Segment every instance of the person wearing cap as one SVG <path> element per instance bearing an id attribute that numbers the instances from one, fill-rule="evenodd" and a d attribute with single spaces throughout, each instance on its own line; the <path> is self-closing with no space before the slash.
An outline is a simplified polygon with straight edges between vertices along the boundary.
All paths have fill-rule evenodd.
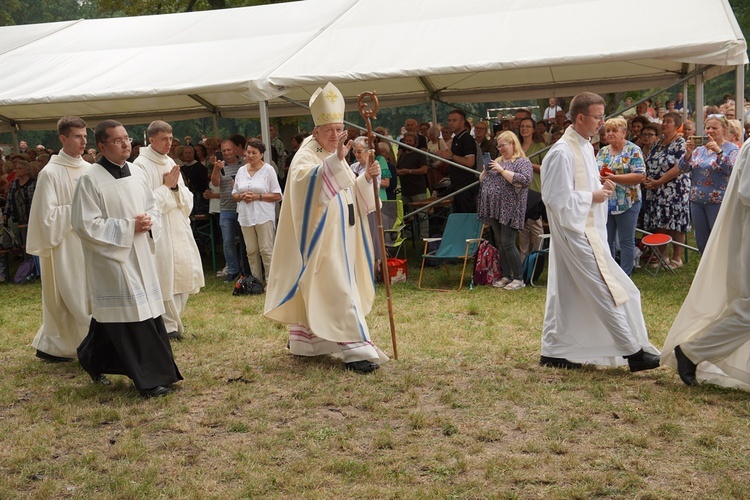
<path id="1" fill-rule="evenodd" d="M 367 216 L 379 201 L 375 198 L 372 183 L 381 170 L 377 162 L 368 165 L 363 175 L 356 177 L 344 159 L 351 148 L 343 124 L 345 106 L 344 97 L 333 84 L 329 83 L 323 89 L 318 88 L 311 98 L 310 107 L 315 126 L 312 136 L 303 141 L 290 166 L 273 255 L 264 313 L 267 318 L 290 325 L 289 351 L 297 356 L 313 356 L 329 354 L 342 358 L 347 369 L 362 373 L 372 372 L 389 358 L 372 342 L 365 318 L 372 308 L 375 293 L 373 251 Z"/>
<path id="2" fill-rule="evenodd" d="M 72 227 L 72 204 L 74 191 L 80 177 L 92 167 L 81 158 L 87 143 L 87 123 L 77 116 L 65 116 L 58 121 L 58 131 L 62 146 L 61 151 L 50 159 L 49 163 L 39 174 L 30 210 L 26 249 L 28 253 L 38 256 L 41 267 L 42 289 L 42 324 L 32 343 L 37 357 L 50 362 L 71 361 L 77 357 L 76 349 L 86 336 L 91 319 L 88 309 L 85 288 L 80 285 L 81 272 L 84 268 L 84 258 L 81 240 Z"/>

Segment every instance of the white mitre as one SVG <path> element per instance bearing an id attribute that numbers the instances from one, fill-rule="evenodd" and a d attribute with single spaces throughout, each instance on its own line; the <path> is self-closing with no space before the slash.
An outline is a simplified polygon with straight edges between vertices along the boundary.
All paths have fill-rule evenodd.
<path id="1" fill-rule="evenodd" d="M 343 123 L 345 107 L 345 100 L 338 88 L 329 82 L 325 87 L 317 89 L 311 97 L 309 103 L 310 111 L 316 127 L 327 124 L 336 123 Z"/>

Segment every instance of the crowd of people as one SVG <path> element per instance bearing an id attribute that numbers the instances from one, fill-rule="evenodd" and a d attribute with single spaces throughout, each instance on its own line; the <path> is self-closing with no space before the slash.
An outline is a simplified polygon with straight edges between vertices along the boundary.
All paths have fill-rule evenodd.
<path id="1" fill-rule="evenodd" d="M 635 227 L 670 235 L 673 252 L 660 248 L 664 258 L 644 265 L 682 267 L 683 245 L 692 226 L 701 255 L 707 250 L 745 133 L 737 126 L 732 101 L 705 112 L 705 136 L 697 136 L 693 122 L 683 122 L 684 101 L 680 93 L 663 108 L 647 100 L 606 119 L 602 97 L 584 92 L 569 103 L 552 98 L 539 121 L 523 107 L 497 123 L 469 119 L 461 108 L 449 112 L 446 126 L 407 118 L 398 139 L 379 127 L 373 150 L 356 128 L 343 126 L 344 97 L 330 84 L 313 95 L 310 106 L 315 127 L 311 136 L 295 135 L 288 150 L 271 125 L 269 163 L 264 140 L 240 136 L 177 140 L 169 124 L 158 119 L 147 127 L 148 144 L 134 143 L 120 123 L 105 119 L 95 130 L 96 149 L 86 149 L 86 122 L 74 116 L 59 120 L 60 152 L 20 143 L 20 151 L 5 158 L 3 217 L 21 231 L 25 251 L 35 256 L 37 273 L 42 279 L 43 324 L 33 342 L 38 358 L 55 363 L 78 358 L 95 383 L 108 384 L 107 374 L 125 374 L 146 397 L 167 395 L 180 376 L 169 342 L 184 339 L 181 317 L 189 297 L 204 287 L 203 267 L 190 218 L 209 215 L 219 228 L 226 267 L 216 275 L 229 284 L 251 274 L 266 287 L 265 316 L 289 325 L 289 351 L 300 356 L 331 354 L 342 358 L 347 369 L 368 374 L 389 358 L 371 341 L 365 319 L 374 301 L 374 272 L 380 259 L 374 215 L 375 203 L 398 198 L 408 205 L 445 194 L 450 195 L 453 212 L 472 213 L 488 225 L 500 258 L 502 274 L 492 285 L 510 291 L 523 289 L 522 260 L 539 247 L 547 219 L 551 240 L 548 293 L 540 364 L 571 369 L 585 364 L 628 365 L 633 372 L 660 366 L 659 352 L 649 341 L 640 307 L 640 293 L 629 277 L 638 262 Z M 672 358 L 686 383 L 694 383 L 697 351 L 674 344 Z M 71 269 L 86 269 L 87 290 L 72 286 Z M 415 227 L 424 239 L 431 232 L 427 218 L 419 218 Z M 0 267 L 0 279 L 8 280 L 6 260 Z M 373 197 L 372 183 L 379 187 L 379 197 Z"/>

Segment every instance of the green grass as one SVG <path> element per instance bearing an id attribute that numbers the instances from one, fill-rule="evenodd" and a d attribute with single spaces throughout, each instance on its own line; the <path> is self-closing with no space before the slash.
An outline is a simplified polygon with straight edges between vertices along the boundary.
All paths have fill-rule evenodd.
<path id="1" fill-rule="evenodd" d="M 185 315 L 186 339 L 173 345 L 176 359 L 185 379 L 171 397 L 143 400 L 125 377 L 113 376 L 111 387 L 93 386 L 77 364 L 48 364 L 35 359 L 30 343 L 40 323 L 40 285 L 2 285 L 0 313 L 0 498 L 333 498 L 347 496 L 365 498 L 737 498 L 747 496 L 750 480 L 748 432 L 750 394 L 709 386 L 687 388 L 669 367 L 633 375 L 623 368 L 561 371 L 537 366 L 546 289 L 528 288 L 513 293 L 480 286 L 455 293 L 417 291 L 417 258 L 410 254 L 409 282 L 392 287 L 400 356 L 369 376 L 346 372 L 334 358 L 298 359 L 286 353 L 286 329 L 261 317 L 263 296 L 232 297 L 231 288 L 207 271 L 207 289 L 190 299 Z M 644 313 L 653 344 L 661 346 L 689 287 L 698 260 L 693 254 L 687 268 L 654 278 L 638 270 L 633 278 L 642 292 Z M 375 340 L 387 353 L 392 353 L 384 291 L 379 287 L 376 305 L 368 320 Z M 428 269 L 429 283 L 449 285 L 443 269 Z M 450 271 L 454 284 L 461 270 L 454 265 Z"/>

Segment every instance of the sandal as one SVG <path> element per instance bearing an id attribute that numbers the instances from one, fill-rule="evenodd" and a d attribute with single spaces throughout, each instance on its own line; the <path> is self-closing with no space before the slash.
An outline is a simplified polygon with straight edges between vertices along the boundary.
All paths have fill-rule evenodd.
<path id="1" fill-rule="evenodd" d="M 506 290 L 516 290 L 521 289 L 525 287 L 525 283 L 521 280 L 516 279 L 511 282 L 506 286 L 503 288 Z"/>
<path id="2" fill-rule="evenodd" d="M 675 269 L 682 268 L 683 266 L 683 262 L 680 260 L 676 260 L 672 259 L 674 260 L 670 260 L 669 265 L 670 268 L 674 270 Z"/>
<path id="3" fill-rule="evenodd" d="M 511 279 L 506 277 L 503 277 L 503 278 L 497 281 L 493 282 L 492 286 L 498 288 L 505 288 L 510 282 L 511 284 Z"/>

